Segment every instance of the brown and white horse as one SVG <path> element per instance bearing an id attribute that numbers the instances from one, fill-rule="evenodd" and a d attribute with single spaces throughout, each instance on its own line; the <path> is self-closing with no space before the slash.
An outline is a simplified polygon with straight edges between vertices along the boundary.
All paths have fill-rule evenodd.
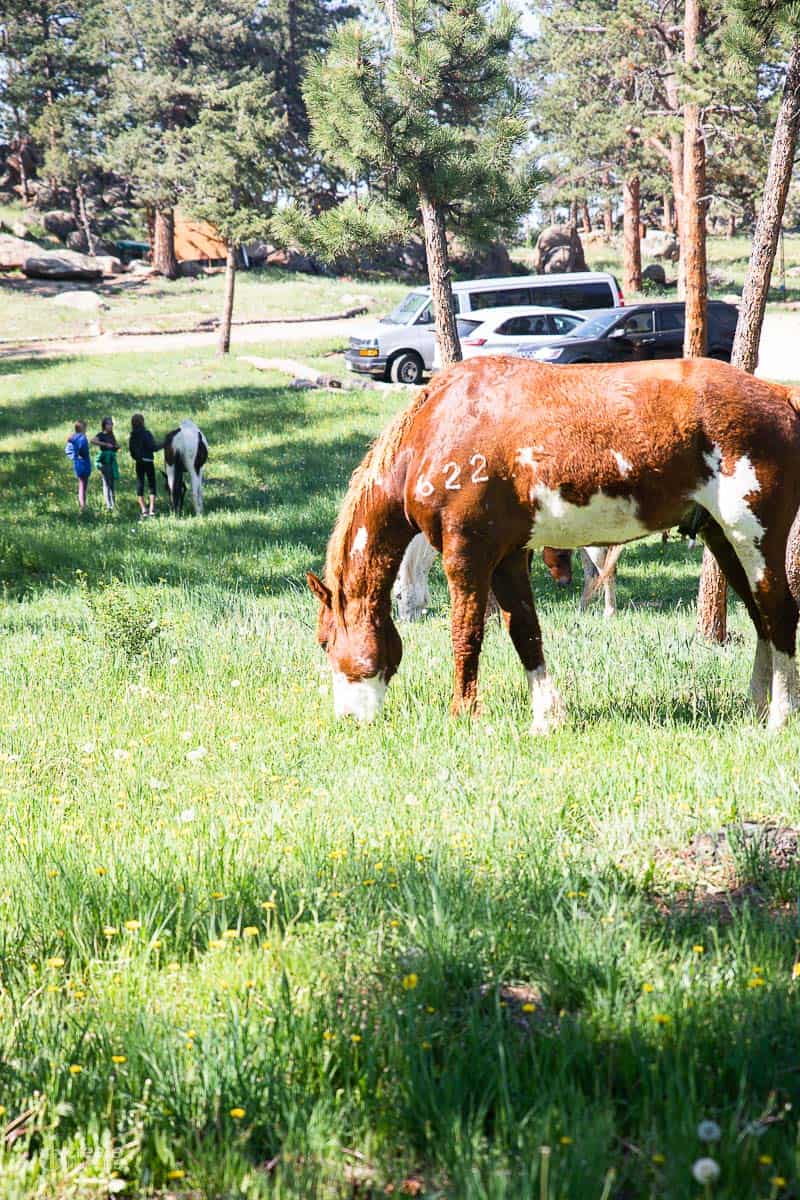
<path id="1" fill-rule="evenodd" d="M 563 719 L 564 705 L 546 669 L 527 565 L 530 548 L 621 544 L 680 523 L 697 506 L 706 514 L 701 533 L 753 620 L 758 639 L 750 693 L 759 712 L 768 710 L 769 728 L 779 728 L 798 705 L 795 654 L 798 607 L 787 580 L 786 547 L 800 502 L 800 395 L 781 385 L 767 383 L 720 362 L 703 359 L 556 368 L 511 357 L 486 357 L 462 363 L 439 374 L 384 431 L 355 472 L 328 547 L 324 582 L 309 573 L 309 585 L 321 603 L 317 633 L 333 668 L 335 713 L 371 719 L 381 707 L 387 685 L 400 664 L 402 646 L 391 616 L 391 587 L 408 543 L 418 530 L 441 552 L 452 599 L 452 639 L 455 661 L 453 711 L 474 709 L 487 596 L 493 590 L 528 678 L 535 733 L 547 732 Z"/>

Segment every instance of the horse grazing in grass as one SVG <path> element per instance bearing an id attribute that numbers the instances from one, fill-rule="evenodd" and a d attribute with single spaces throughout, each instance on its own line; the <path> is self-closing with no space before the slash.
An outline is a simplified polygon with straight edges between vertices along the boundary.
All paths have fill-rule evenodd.
<path id="1" fill-rule="evenodd" d="M 699 359 L 558 368 L 509 357 L 485 357 L 458 364 L 436 376 L 380 436 L 354 474 L 328 547 L 324 582 L 309 573 L 309 586 L 321 603 L 317 635 L 332 664 L 335 714 L 372 719 L 401 660 L 402 645 L 391 615 L 391 587 L 409 541 L 420 530 L 441 553 L 452 599 L 452 639 L 455 661 L 453 711 L 474 710 L 487 597 L 493 590 L 528 679 L 535 733 L 547 732 L 563 720 L 564 705 L 547 671 L 527 566 L 529 549 L 622 544 L 692 519 L 754 621 L 758 641 L 749 694 L 772 728 L 781 727 L 798 704 L 795 653 L 798 606 L 787 579 L 787 541 L 800 504 L 800 392 L 764 382 L 718 361 Z"/>
<path id="2" fill-rule="evenodd" d="M 197 425 L 192 420 L 183 420 L 180 427 L 167 433 L 164 443 L 165 473 L 172 511 L 176 514 L 181 513 L 187 488 L 183 476 L 189 476 L 195 513 L 200 516 L 203 511 L 203 470 L 208 458 L 208 444 L 204 435 Z"/>

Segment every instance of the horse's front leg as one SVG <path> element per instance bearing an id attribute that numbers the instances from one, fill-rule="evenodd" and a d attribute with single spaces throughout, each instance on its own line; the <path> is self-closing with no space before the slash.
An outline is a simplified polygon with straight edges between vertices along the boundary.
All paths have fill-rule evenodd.
<path id="1" fill-rule="evenodd" d="M 477 544 L 470 546 L 460 539 L 450 539 L 443 547 L 443 561 L 451 598 L 451 631 L 454 660 L 454 688 L 451 711 L 454 715 L 463 712 L 475 713 L 477 709 L 477 687 L 478 667 L 484 632 L 486 608 L 489 594 L 489 579 L 490 567 Z"/>

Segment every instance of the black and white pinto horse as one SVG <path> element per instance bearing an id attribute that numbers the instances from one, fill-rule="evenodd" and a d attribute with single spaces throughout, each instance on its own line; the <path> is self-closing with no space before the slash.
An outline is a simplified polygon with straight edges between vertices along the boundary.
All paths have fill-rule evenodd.
<path id="1" fill-rule="evenodd" d="M 187 488 L 184 476 L 188 475 L 190 483 L 195 514 L 201 515 L 203 511 L 203 470 L 208 458 L 208 446 L 205 436 L 192 420 L 183 420 L 180 427 L 167 434 L 164 443 L 165 473 L 172 511 L 177 514 L 181 513 Z"/>

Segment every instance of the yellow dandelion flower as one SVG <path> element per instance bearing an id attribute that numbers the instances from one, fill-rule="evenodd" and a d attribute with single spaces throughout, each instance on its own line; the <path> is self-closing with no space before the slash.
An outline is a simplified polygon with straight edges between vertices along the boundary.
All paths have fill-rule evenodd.
<path id="1" fill-rule="evenodd" d="M 527 1002 L 522 1005 L 522 1011 L 526 1013 L 531 1013 L 535 1012 L 537 1007 L 534 1003 Z"/>
<path id="2" fill-rule="evenodd" d="M 421 1049 L 427 1051 L 432 1048 L 430 1041 L 423 1041 L 421 1044 Z"/>
<path id="3" fill-rule="evenodd" d="M 350 1039 L 352 1043 L 359 1044 L 362 1040 L 361 1035 L 356 1034 L 352 1034 Z"/>
<path id="4" fill-rule="evenodd" d="M 240 936 L 238 930 L 230 928 L 224 932 L 223 937 L 228 940 L 232 940 L 236 939 Z"/>
<path id="5" fill-rule="evenodd" d="M 261 905 L 262 909 L 269 910 L 276 910 L 277 906 L 276 902 L 272 900 L 264 901 Z"/>
<path id="6" fill-rule="evenodd" d="M 242 931 L 245 937 L 255 937 L 259 935 L 259 931 L 258 927 L 254 926 L 246 926 Z"/>
<path id="7" fill-rule="evenodd" d="M 96 874 L 99 876 L 103 876 L 107 874 L 107 869 L 101 866 L 96 868 Z"/>
<path id="8" fill-rule="evenodd" d="M 166 1178 L 169 1180 L 179 1180 L 184 1178 L 186 1173 L 183 1169 L 179 1169 L 175 1168 L 167 1172 Z"/>
<path id="9" fill-rule="evenodd" d="M 0 1117 L 1 1117 L 6 1114 L 7 1109 L 5 1105 L 0 1105 Z"/>
<path id="10" fill-rule="evenodd" d="M 245 1109 L 241 1107 L 233 1107 L 230 1111 L 230 1115 L 233 1119 L 238 1120 L 244 1118 L 245 1114 Z"/>
<path id="11" fill-rule="evenodd" d="M 118 933 L 118 928 L 111 925 L 107 925 L 103 927 L 103 933 L 106 938 L 110 938 Z"/>
<path id="12" fill-rule="evenodd" d="M 167 970 L 171 972 L 176 972 L 180 970 L 180 963 L 174 961 L 167 964 Z"/>
<path id="13" fill-rule="evenodd" d="M 772 1156 L 767 1154 L 763 1154 L 759 1156 L 758 1161 L 760 1165 L 767 1166 L 772 1164 L 773 1160 Z"/>
<path id="14" fill-rule="evenodd" d="M 219 891 L 215 891 L 211 893 L 211 898 L 215 900 L 221 900 L 225 898 L 225 893 Z"/>
<path id="15" fill-rule="evenodd" d="M 398 928 L 400 925 L 400 921 L 396 919 L 392 919 L 389 923 L 391 928 Z"/>
<path id="16" fill-rule="evenodd" d="M 786 1187 L 786 1179 L 781 1176 L 775 1176 L 771 1178 L 770 1182 L 774 1188 L 781 1189 Z"/>
<path id="17" fill-rule="evenodd" d="M 323 1032 L 323 1040 L 328 1042 L 334 1039 L 334 1035 L 331 1031 L 327 1030 Z"/>
<path id="18" fill-rule="evenodd" d="M 58 957 L 54 957 L 47 960 L 47 966 L 52 969 L 57 969 L 63 967 L 65 964 L 65 959 Z"/>
<path id="19" fill-rule="evenodd" d="M 69 1071 L 74 1077 L 81 1073 L 83 1069 L 82 1065 L 78 1064 L 71 1064 L 69 1067 Z"/>
<path id="20" fill-rule="evenodd" d="M 49 878 L 53 878 L 57 877 L 58 873 L 58 869 L 51 869 L 47 871 L 47 875 Z"/>
<path id="21" fill-rule="evenodd" d="M 754 989 L 765 986 L 765 980 L 759 976 L 755 976 L 749 980 L 747 985 L 749 989 Z"/>
<path id="22" fill-rule="evenodd" d="M 135 932 L 141 928 L 141 921 L 135 919 L 125 920 L 124 925 L 125 929 L 131 932 Z"/>
<path id="23" fill-rule="evenodd" d="M 111 1061 L 115 1064 L 119 1065 L 124 1064 L 127 1060 L 127 1056 L 119 1054 L 111 1055 Z"/>
<path id="24" fill-rule="evenodd" d="M 402 984 L 404 990 L 414 990 L 418 984 L 418 976 L 414 973 L 410 973 L 403 977 Z"/>
<path id="25" fill-rule="evenodd" d="M 764 975 L 764 969 L 759 966 L 752 966 L 752 973 L 754 976 L 759 975 Z"/>
<path id="26" fill-rule="evenodd" d="M 702 955 L 704 952 L 704 946 L 696 943 L 693 947 L 693 952 L 698 955 Z"/>
<path id="27" fill-rule="evenodd" d="M 658 1024 L 662 1025 L 666 1025 L 671 1022 L 671 1018 L 668 1014 L 662 1013 L 657 1013 L 653 1015 L 653 1020 Z"/>
<path id="28" fill-rule="evenodd" d="M 648 994 L 654 992 L 654 985 L 650 983 L 644 983 L 642 988 L 643 992 Z"/>
<path id="29" fill-rule="evenodd" d="M 160 949 L 163 945 L 162 939 L 154 939 L 151 944 L 153 949 Z"/>
<path id="30" fill-rule="evenodd" d="M 210 939 L 208 943 L 210 948 L 218 949 L 224 946 L 224 941 L 220 939 Z"/>
<path id="31" fill-rule="evenodd" d="M 656 1153 L 652 1155 L 652 1162 L 656 1165 L 662 1165 L 666 1162 L 665 1156 L 661 1153 Z"/>
<path id="32" fill-rule="evenodd" d="M 792 969 L 792 977 L 796 978 L 800 977 L 800 962 L 796 962 Z"/>
<path id="33" fill-rule="evenodd" d="M 566 1146 L 573 1144 L 573 1138 L 568 1136 L 561 1136 L 559 1139 L 560 1144 Z"/>

